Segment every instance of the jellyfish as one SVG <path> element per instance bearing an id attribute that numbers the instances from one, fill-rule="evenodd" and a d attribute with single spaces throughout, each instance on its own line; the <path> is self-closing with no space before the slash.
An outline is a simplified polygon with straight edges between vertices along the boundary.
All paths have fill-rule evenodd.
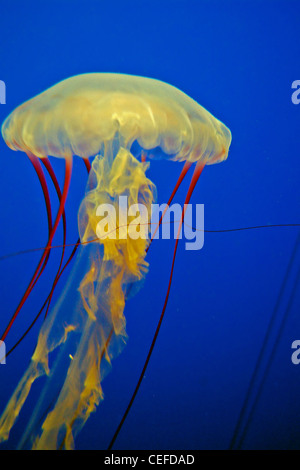
<path id="1" fill-rule="evenodd" d="M 63 265 L 65 253 L 63 249 L 59 267 L 47 299 L 47 309 L 29 365 L 0 417 L 0 441 L 7 440 L 35 381 L 44 375 L 44 385 L 20 442 L 20 448 L 45 449 L 74 449 L 74 438 L 103 399 L 103 379 L 111 368 L 112 360 L 122 351 L 127 339 L 124 311 L 126 300 L 141 287 L 149 266 L 145 258 L 151 242 L 149 219 L 152 205 L 156 197 L 156 186 L 146 175 L 151 159 L 163 159 L 185 163 L 169 201 L 169 205 L 189 168 L 196 164 L 185 201 L 187 205 L 204 166 L 220 162 L 226 159 L 231 141 L 231 134 L 228 128 L 195 101 L 177 88 L 156 79 L 112 73 L 92 73 L 75 76 L 64 80 L 16 108 L 2 124 L 2 135 L 7 145 L 13 150 L 26 153 L 34 167 L 42 187 L 48 219 L 48 240 L 35 271 L 19 304 L 0 339 L 4 341 L 26 301 L 46 267 L 51 251 L 53 239 L 59 225 L 63 223 L 63 247 L 66 243 L 66 226 L 65 205 L 68 195 L 74 158 L 82 158 L 88 174 L 85 193 L 78 211 L 79 240 L 68 260 Z M 50 309 L 51 298 L 62 272 L 74 256 L 75 262 L 57 303 Z M 48 157 L 63 158 L 65 163 L 65 180 L 61 191 Z M 59 208 L 53 221 L 50 197 L 43 165 L 50 176 L 59 200 Z M 137 207 L 136 216 L 130 224 L 119 223 L 128 207 Z M 141 217 L 141 205 L 147 209 L 145 218 Z M 112 209 L 105 218 L 106 208 Z M 121 206 L 120 198 L 127 203 Z"/>

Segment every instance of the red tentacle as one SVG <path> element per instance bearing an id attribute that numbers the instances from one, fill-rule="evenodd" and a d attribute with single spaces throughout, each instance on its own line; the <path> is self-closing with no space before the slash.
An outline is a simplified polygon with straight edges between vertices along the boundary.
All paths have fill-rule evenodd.
<path id="1" fill-rule="evenodd" d="M 65 263 L 63 267 L 57 274 L 52 286 L 51 290 L 38 313 L 32 322 L 23 334 L 10 350 L 7 352 L 6 357 L 17 347 L 26 336 L 32 328 L 40 316 L 44 309 L 48 302 L 48 304 L 45 316 L 46 318 L 49 308 L 50 304 L 54 291 L 59 280 L 61 276 L 73 258 L 80 244 L 80 239 L 79 237 L 75 245 L 72 244 L 73 249 L 68 259 Z M 86 167 L 88 174 L 91 168 L 90 163 L 88 159 L 84 159 L 84 163 Z M 64 245 L 67 246 L 69 245 Z"/>
<path id="2" fill-rule="evenodd" d="M 181 172 L 177 182 L 175 186 L 164 211 L 154 232 L 152 236 L 149 244 L 146 250 L 147 253 L 158 229 L 161 224 L 164 217 L 176 193 L 184 178 L 192 164 L 191 162 L 186 161 Z"/>
<path id="3" fill-rule="evenodd" d="M 28 157 L 34 168 L 38 176 L 42 189 L 46 206 L 48 223 L 48 243 L 50 238 L 52 230 L 52 218 L 51 205 L 49 193 L 44 173 L 40 162 L 38 158 L 31 154 L 29 154 Z M 32 277 L 23 297 L 24 297 L 31 284 L 34 283 L 37 274 L 41 266 L 41 273 L 45 268 L 49 258 L 49 251 L 45 257 L 45 250 Z M 12 317 L 1 338 L 2 342 L 5 339 L 17 315 L 15 311 L 15 313 Z M 21 303 L 23 299 L 19 302 Z"/>
<path id="4" fill-rule="evenodd" d="M 51 244 L 63 213 L 68 192 L 71 178 L 72 168 L 72 160 L 66 160 L 65 179 L 63 191 L 60 204 L 57 215 L 48 240 L 47 244 L 33 276 L 16 310 L 4 332 L 1 338 L 2 341 L 4 341 L 7 335 L 25 302 L 33 288 L 36 282 L 36 277 L 40 276 L 39 272 L 46 258 L 49 254 L 51 248 Z M 30 159 L 32 159 L 33 155 L 30 155 Z"/>

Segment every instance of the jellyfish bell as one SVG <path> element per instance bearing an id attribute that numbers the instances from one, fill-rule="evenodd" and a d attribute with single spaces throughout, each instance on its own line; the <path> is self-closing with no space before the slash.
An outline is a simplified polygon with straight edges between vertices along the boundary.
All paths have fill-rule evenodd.
<path id="1" fill-rule="evenodd" d="M 118 133 L 121 145 L 129 149 L 135 140 L 145 150 L 161 147 L 166 157 L 174 160 L 195 162 L 204 159 L 206 164 L 214 163 L 227 159 L 231 136 L 228 128 L 194 100 L 175 87 L 158 80 L 136 76 L 104 73 L 94 73 L 74 76 L 59 83 L 21 105 L 10 114 L 2 125 L 2 135 L 8 146 L 14 150 L 29 151 L 40 158 L 51 156 L 65 158 L 74 155 L 84 158 L 94 156 L 100 152 L 104 142 L 110 141 Z"/>
<path id="2" fill-rule="evenodd" d="M 73 448 L 75 436 L 103 398 L 102 381 L 110 367 L 112 359 L 121 351 L 127 337 L 124 310 L 129 290 L 143 280 L 148 269 L 148 264 L 145 258 L 150 245 L 149 238 L 124 236 L 110 238 L 97 236 L 97 208 L 102 204 L 110 203 L 117 214 L 120 209 L 118 204 L 120 196 L 126 196 L 129 206 L 143 203 L 149 215 L 155 198 L 155 184 L 145 175 L 149 165 L 146 159 L 159 158 L 185 162 L 167 205 L 171 203 L 178 188 L 192 164 L 196 163 L 185 201 L 185 207 L 189 202 L 204 165 L 221 162 L 227 158 L 231 137 L 229 129 L 200 105 L 175 87 L 154 79 L 127 75 L 99 73 L 75 76 L 61 82 L 16 108 L 2 124 L 2 136 L 11 149 L 25 152 L 34 166 L 42 186 L 47 211 L 49 234 L 47 243 L 36 269 L 18 306 L 0 339 L 4 340 L 45 268 L 51 251 L 53 237 L 62 218 L 63 222 L 64 245 L 66 234 L 65 206 L 71 178 L 73 157 L 77 156 L 83 159 L 89 175 L 85 194 L 78 211 L 79 241 L 64 266 L 64 252 L 48 298 L 48 306 L 31 361 L 0 419 L 0 441 L 7 439 L 35 381 L 42 375 L 49 376 L 23 436 L 20 447 L 30 441 L 34 449 Z M 48 314 L 53 292 L 62 273 L 78 249 L 76 262 L 58 301 Z M 177 236 L 166 298 L 158 326 L 136 389 L 140 384 L 152 352 L 167 304 L 179 237 Z M 49 156 L 65 159 L 65 181 L 61 191 L 49 160 Z M 57 214 L 53 222 L 48 188 L 42 164 L 49 174 L 60 202 Z M 47 397 L 54 386 L 58 391 L 50 405 Z M 61 351 L 50 366 L 49 358 L 55 350 Z M 94 157 L 91 167 L 89 157 Z M 179 229 L 184 219 L 184 209 Z"/>

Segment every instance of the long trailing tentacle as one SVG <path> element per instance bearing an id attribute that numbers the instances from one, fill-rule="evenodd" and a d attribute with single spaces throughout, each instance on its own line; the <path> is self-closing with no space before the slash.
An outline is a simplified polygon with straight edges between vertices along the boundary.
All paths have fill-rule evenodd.
<path id="1" fill-rule="evenodd" d="M 64 257 L 65 253 L 66 235 L 66 218 L 65 209 L 62 214 L 63 228 L 63 244 L 61 257 L 59 266 L 55 277 L 49 298 L 48 303 L 46 314 L 47 315 L 48 310 L 50 306 L 51 300 L 54 292 L 54 288 L 56 284 L 56 280 L 60 272 Z M 59 205 L 61 202 L 62 195 L 60 187 L 53 169 L 48 159 L 43 159 L 42 162 L 47 170 L 50 177 L 53 183 L 59 200 Z M 50 254 L 50 249 L 49 252 Z"/>
<path id="2" fill-rule="evenodd" d="M 43 170 L 40 162 L 38 158 L 31 154 L 29 154 L 28 157 L 34 168 L 38 176 L 42 189 L 46 206 L 48 223 L 48 242 L 51 236 L 52 228 L 52 215 L 50 198 L 47 184 Z M 45 251 L 44 252 L 27 288 L 25 293 L 26 293 L 30 285 L 37 281 L 37 277 L 36 276 L 40 268 L 40 276 L 47 264 L 50 253 L 49 251 L 44 257 Z M 3 334 L 0 340 L 4 341 L 17 315 L 16 316 L 16 312 L 12 317 Z"/>
<path id="3" fill-rule="evenodd" d="M 62 195 L 57 215 L 49 237 L 48 242 L 45 248 L 42 256 L 40 260 L 33 276 L 18 306 L 3 334 L 0 340 L 4 341 L 7 335 L 18 315 L 26 300 L 30 294 L 35 284 L 37 276 L 39 276 L 39 272 L 45 260 L 49 255 L 51 244 L 64 211 L 65 205 L 70 183 L 72 170 L 72 159 L 66 159 L 65 176 L 64 186 Z M 35 161 L 36 157 L 30 154 L 29 157 L 31 161 Z M 43 173 L 39 166 L 39 176 L 43 174 Z M 43 184 L 43 191 L 47 186 L 45 181 L 45 187 Z M 46 193 L 48 193 L 48 189 Z"/>
<path id="4" fill-rule="evenodd" d="M 167 204 L 162 214 L 158 224 L 153 234 L 152 234 L 150 242 L 146 250 L 147 253 L 153 240 L 156 234 L 169 207 L 175 195 L 185 176 L 193 163 L 186 161 L 181 172 L 177 182 L 175 186 Z"/>
<path id="5" fill-rule="evenodd" d="M 77 250 L 80 244 L 80 238 L 78 238 L 77 242 L 74 244 L 73 249 L 63 267 L 61 267 L 61 263 L 58 271 L 55 278 L 51 289 L 48 295 L 38 313 L 29 326 L 23 334 L 10 350 L 7 352 L 6 357 L 13 352 L 16 348 L 27 335 L 34 325 L 42 313 L 47 304 L 47 308 L 45 316 L 46 317 L 48 312 L 53 294 L 59 280 L 61 276 L 74 257 Z M 61 192 L 55 175 L 51 166 L 49 162 L 45 165 L 49 173 L 56 188 L 59 199 L 61 202 Z M 91 165 L 88 159 L 83 159 L 88 174 L 91 168 Z M 64 228 L 64 244 L 61 248 L 66 248 L 65 237 L 66 229 Z M 65 211 L 63 215 L 65 221 Z M 64 226 L 65 228 L 66 223 L 64 221 Z M 62 254 L 61 262 L 63 258 Z"/>
<path id="6" fill-rule="evenodd" d="M 144 376 L 151 356 L 157 339 L 167 306 L 172 280 L 175 261 L 178 244 L 179 236 L 184 219 L 185 212 L 186 210 L 186 206 L 189 202 L 197 182 L 202 172 L 204 165 L 202 162 L 198 162 L 194 171 L 192 178 L 186 197 L 182 214 L 182 217 L 179 226 L 173 254 L 173 258 L 172 262 L 171 269 L 168 286 L 163 307 L 161 314 L 153 339 L 144 364 L 143 368 L 136 386 L 128 405 L 123 416 L 111 441 L 108 447 L 108 450 L 111 450 L 125 421 L 140 387 L 142 380 Z"/>
<path id="7" fill-rule="evenodd" d="M 55 278 L 53 283 L 52 288 L 48 297 L 48 305 L 46 310 L 45 317 L 45 319 L 48 313 L 51 301 L 55 288 L 62 273 L 74 256 L 77 250 L 80 243 L 80 239 L 79 237 L 75 245 L 69 258 L 65 264 L 65 265 L 62 269 L 62 264 L 63 260 L 66 241 L 66 234 L 64 230 L 64 240 L 63 251 L 60 264 Z M 91 165 L 88 159 L 83 159 L 87 170 L 88 175 L 89 174 L 91 167 Z M 61 196 L 59 199 L 61 200 Z M 59 190 L 59 185 L 58 188 Z"/>

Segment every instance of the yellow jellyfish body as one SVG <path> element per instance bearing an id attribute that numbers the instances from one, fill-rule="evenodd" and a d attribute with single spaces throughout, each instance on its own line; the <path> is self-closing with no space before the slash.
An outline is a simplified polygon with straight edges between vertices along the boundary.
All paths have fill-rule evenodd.
<path id="1" fill-rule="evenodd" d="M 3 138 L 11 149 L 24 151 L 32 158 L 46 159 L 50 156 L 64 158 L 71 174 L 71 162 L 74 155 L 84 158 L 94 157 L 84 197 L 77 213 L 81 245 L 78 250 L 76 262 L 58 301 L 43 323 L 35 350 L 28 367 L 0 418 L 0 441 L 7 439 L 35 380 L 42 375 L 47 375 L 46 384 L 22 438 L 20 447 L 31 445 L 35 449 L 73 448 L 75 436 L 103 398 L 102 381 L 114 357 L 121 351 L 126 339 L 125 302 L 129 286 L 138 285 L 147 272 L 148 264 L 145 260 L 150 228 L 149 219 L 143 221 L 147 228 L 141 237 L 141 218 L 137 224 L 136 236 L 129 236 L 129 227 L 114 222 L 109 226 L 115 237 L 99 232 L 99 207 L 109 203 L 119 222 L 123 209 L 119 206 L 120 197 L 126 197 L 127 207 L 143 204 L 149 217 L 155 197 L 155 185 L 145 176 L 149 164 L 139 160 L 140 155 L 134 156 L 131 151 L 134 144 L 150 157 L 155 157 L 154 149 L 161 149 L 160 157 L 204 165 L 219 162 L 227 158 L 231 135 L 228 128 L 192 99 L 172 86 L 154 79 L 116 74 L 97 73 L 75 76 L 61 82 L 20 106 L 9 115 L 2 127 Z M 68 188 L 66 183 L 61 199 L 60 210 L 48 241 L 49 247 L 63 211 Z M 34 288 L 35 278 L 27 294 Z M 45 253 L 41 263 L 47 259 Z"/>

